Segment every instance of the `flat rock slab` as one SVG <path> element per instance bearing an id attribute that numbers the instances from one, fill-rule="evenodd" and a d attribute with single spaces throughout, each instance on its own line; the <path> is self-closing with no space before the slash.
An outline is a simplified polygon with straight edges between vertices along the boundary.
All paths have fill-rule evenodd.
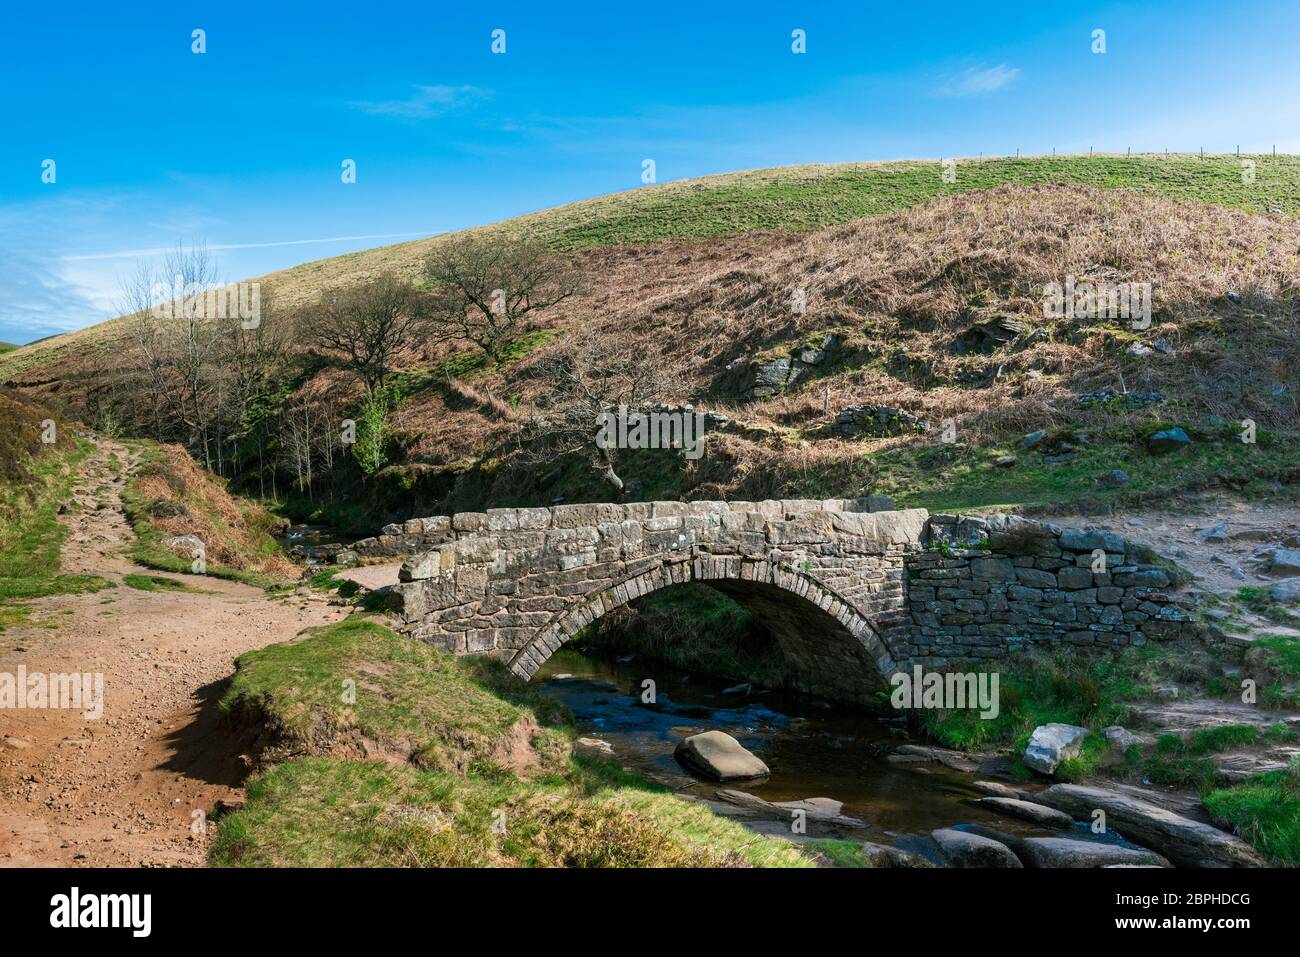
<path id="1" fill-rule="evenodd" d="M 1288 747 L 1279 747 L 1263 753 L 1241 752 L 1213 758 L 1216 778 L 1225 782 L 1238 783 L 1260 774 L 1287 770 L 1296 758 L 1300 756 L 1300 748 Z"/>
<path id="2" fill-rule="evenodd" d="M 689 770 L 710 780 L 721 781 L 752 779 L 769 775 L 770 771 L 763 761 L 740 745 L 735 738 L 721 731 L 712 730 L 686 737 L 675 748 L 675 758 Z"/>
<path id="3" fill-rule="evenodd" d="M 399 582 L 398 574 L 401 564 L 397 563 L 386 564 L 366 565 L 340 571 L 334 574 L 336 579 L 352 581 L 359 586 L 369 591 L 375 591 L 395 585 Z"/>
<path id="4" fill-rule="evenodd" d="M 1118 845 L 1062 838 L 1031 837 L 1020 840 L 1018 850 L 1026 866 L 1036 868 L 1095 868 L 1111 866 L 1145 866 L 1168 867 L 1170 862 L 1160 855 L 1146 849 L 1125 847 Z"/>
<path id="5" fill-rule="evenodd" d="M 934 746 L 910 745 L 901 745 L 888 758 L 893 763 L 939 763 L 954 770 L 974 774 L 980 766 L 968 756 L 959 752 Z M 903 760 L 894 760 L 899 757 Z"/>
<path id="6" fill-rule="evenodd" d="M 1049 827 L 1067 830 L 1073 826 L 1073 818 L 1068 814 L 1050 807 L 1015 798 L 990 796 L 977 800 L 977 805 L 996 812 Z"/>
<path id="7" fill-rule="evenodd" d="M 1194 699 L 1167 703 L 1137 709 L 1137 715 L 1166 733 L 1175 733 L 1209 727 L 1238 724 L 1270 725 L 1282 721 L 1292 725 L 1300 726 L 1300 715 L 1267 712 L 1257 707 L 1237 702 L 1208 699 Z"/>
<path id="8" fill-rule="evenodd" d="M 842 814 L 843 803 L 829 798 L 821 797 L 782 802 L 770 802 L 749 793 L 732 789 L 720 789 L 715 793 L 719 799 L 729 804 L 787 820 L 791 819 L 792 812 L 802 811 L 810 821 L 846 828 L 867 828 L 867 822 Z"/>
<path id="9" fill-rule="evenodd" d="M 1085 785 L 1059 784 L 1048 788 L 1036 796 L 1040 801 L 1083 820 L 1091 819 L 1093 811 L 1099 809 L 1106 813 L 1108 826 L 1141 844 L 1154 849 L 1179 866 L 1192 867 L 1265 867 L 1265 861 L 1250 845 L 1236 837 L 1207 824 L 1188 818 L 1156 805 L 1113 790 Z"/>
<path id="10" fill-rule="evenodd" d="M 1004 783 L 984 780 L 973 781 L 971 786 L 985 795 L 996 797 L 1010 798 L 1020 800 L 1029 800 L 1024 791 Z"/>
<path id="11" fill-rule="evenodd" d="M 949 828 L 932 831 L 931 836 L 938 847 L 940 856 L 948 866 L 959 868 L 1019 868 L 1024 867 L 1018 857 L 1004 844 L 992 839 L 963 831 Z"/>

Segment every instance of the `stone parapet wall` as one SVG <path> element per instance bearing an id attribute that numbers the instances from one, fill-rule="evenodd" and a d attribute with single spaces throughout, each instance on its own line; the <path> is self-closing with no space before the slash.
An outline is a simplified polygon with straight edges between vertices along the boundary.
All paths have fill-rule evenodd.
<path id="1" fill-rule="evenodd" d="M 912 642 L 901 657 L 922 666 L 939 667 L 954 661 L 1005 658 L 1029 647 L 1058 645 L 1085 648 L 1108 648 L 1173 637 L 1191 628 L 1192 600 L 1177 590 L 1174 570 L 1158 565 L 1151 549 L 1110 532 L 1077 530 L 1000 514 L 980 518 L 938 514 L 931 517 L 922 549 L 906 559 Z M 1093 564 L 1103 555 L 1105 571 L 1093 571 Z"/>

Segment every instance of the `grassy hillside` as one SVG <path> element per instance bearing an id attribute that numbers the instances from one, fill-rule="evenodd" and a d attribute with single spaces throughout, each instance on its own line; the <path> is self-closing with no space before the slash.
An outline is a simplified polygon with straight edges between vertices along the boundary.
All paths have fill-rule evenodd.
<path id="1" fill-rule="evenodd" d="M 542 479 L 509 467 L 510 440 L 518 425 L 511 408 L 528 409 L 538 396 L 532 374 L 539 362 L 593 335 L 679 373 L 691 400 L 728 415 L 732 424 L 710 436 L 698 463 L 654 452 L 632 454 L 622 475 L 642 482 L 642 497 L 752 498 L 887 492 L 913 504 L 952 508 L 1129 496 L 1203 484 L 1266 485 L 1300 476 L 1293 436 L 1297 427 L 1296 276 L 1300 275 L 1300 228 L 1294 223 L 1199 204 L 1078 187 L 1008 187 L 933 200 L 930 204 L 796 237 L 748 236 L 693 246 L 674 241 L 589 256 L 606 283 L 553 321 L 565 332 L 516 364 L 413 395 L 396 419 L 410 439 L 405 469 L 429 488 L 429 503 L 463 510 L 487 503 L 534 504 L 543 496 L 579 500 L 608 494 L 581 464 Z M 1152 328 L 1143 332 L 1107 317 L 1044 318 L 1041 289 L 1067 276 L 1153 284 Z M 863 403 L 899 407 L 932 423 L 930 431 L 889 437 L 843 437 L 831 427 L 835 412 Z M 747 371 L 822 344 L 837 337 L 821 362 L 777 396 L 755 398 L 744 391 Z M 1172 425 L 1187 430 L 1193 441 L 1169 459 L 1148 453 L 1149 436 Z M 971 346 L 971 336 L 997 323 L 1019 324 L 1029 333 L 1000 345 Z M 1256 444 L 1241 443 L 1239 422 L 1249 416 L 1260 427 Z M 808 312 L 797 316 L 788 307 L 791 289 L 807 290 Z M 1141 394 L 1132 400 L 1086 399 L 1103 390 Z M 942 442 L 940 422 L 954 420 L 955 442 Z M 1108 486 L 1098 480 L 1118 468 L 1128 481 Z M 1049 434 L 1031 450 L 1023 437 L 1040 430 Z"/>
<path id="2" fill-rule="evenodd" d="M 348 516 L 356 528 L 388 516 L 604 498 L 611 494 L 584 463 L 567 459 L 525 467 L 517 453 L 519 428 L 539 411 L 541 364 L 595 337 L 678 376 L 680 396 L 729 417 L 695 464 L 662 452 L 631 453 L 621 466 L 634 498 L 752 498 L 885 492 L 909 504 L 953 508 L 1140 497 L 1217 484 L 1260 492 L 1300 477 L 1297 311 L 1300 250 L 1300 159 L 1255 157 L 1255 181 L 1246 183 L 1237 157 L 1100 156 L 960 161 L 955 183 L 944 183 L 936 161 L 796 168 L 732 174 L 638 190 L 538 213 L 486 229 L 536 228 L 590 276 L 583 294 L 539 315 L 496 368 L 469 346 L 421 344 L 401 357 L 386 468 L 341 503 L 378 503 L 372 514 Z M 91 414 L 98 395 L 132 360 L 112 323 L 0 357 L 0 370 L 34 394 Z M 1044 317 L 1043 288 L 1067 278 L 1151 284 L 1152 327 L 1138 332 L 1121 318 Z M 412 274 L 437 238 L 307 264 L 274 276 L 278 301 L 310 301 L 325 290 L 392 267 Z M 328 416 L 355 415 L 356 387 L 337 373 L 305 360 L 284 385 L 285 400 L 322 402 Z M 932 427 L 895 436 L 841 435 L 833 426 L 836 412 L 858 405 L 887 405 L 921 417 Z M 772 396 L 748 390 L 757 370 L 807 351 L 824 354 Z M 1169 458 L 1149 454 L 1149 437 L 1177 425 L 1192 441 Z M 1242 444 L 1238 424 L 1247 417 L 1258 423 L 1258 443 Z M 790 309 L 796 289 L 807 293 L 806 313 Z M 955 442 L 940 440 L 944 420 L 955 423 Z M 1138 398 L 1090 400 L 1104 389 Z M 1023 436 L 1042 431 L 1046 437 L 1029 449 Z M 989 340 L 988 329 L 1016 333 Z"/>
<path id="3" fill-rule="evenodd" d="M 1190 200 L 1290 218 L 1300 216 L 1300 156 L 1245 156 L 1256 163 L 1254 183 L 1243 182 L 1241 158 L 1229 155 L 1141 154 L 974 159 L 958 159 L 956 181 L 944 183 L 938 160 L 815 165 L 737 172 L 662 184 L 590 199 L 509 220 L 483 229 L 534 229 L 558 249 L 578 250 L 672 239 L 708 239 L 764 230 L 789 233 L 816 230 L 925 203 L 940 196 L 1010 184 L 1079 184 Z M 390 269 L 412 275 L 441 236 L 311 262 L 260 278 L 289 306 L 313 301 L 320 293 Z M 69 352 L 106 356 L 118 332 L 112 322 L 40 341 L 0 356 L 0 384 L 42 367 Z"/>
<path id="4" fill-rule="evenodd" d="M 196 535 L 205 545 L 206 574 L 235 579 L 264 587 L 299 577 L 298 568 L 284 556 L 272 535 L 277 520 L 260 505 L 231 495 L 220 479 L 203 469 L 180 446 L 139 442 L 140 459 L 123 492 L 123 502 L 137 539 L 130 558 L 147 568 L 184 573 L 192 570 L 193 555 L 190 546 L 165 547 L 166 540 Z"/>

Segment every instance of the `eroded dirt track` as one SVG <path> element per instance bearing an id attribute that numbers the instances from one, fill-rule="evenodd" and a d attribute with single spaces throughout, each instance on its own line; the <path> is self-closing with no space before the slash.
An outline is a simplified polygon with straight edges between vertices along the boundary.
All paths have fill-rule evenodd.
<path id="1" fill-rule="evenodd" d="M 103 673 L 103 716 L 91 720 L 80 711 L 52 709 L 0 709 L 0 866 L 203 865 L 211 833 L 193 830 L 194 811 L 210 813 L 217 801 L 238 796 L 245 771 L 233 737 L 218 715 L 217 702 L 238 654 L 295 636 L 302 628 L 339 619 L 344 612 L 321 601 L 298 597 L 275 599 L 250 586 L 199 575 L 166 575 L 189 586 L 185 591 L 144 591 L 122 585 L 124 574 L 152 574 L 122 556 L 135 539 L 122 510 L 123 469 L 114 469 L 110 455 L 129 468 L 132 454 L 121 444 L 103 440 L 84 466 L 74 493 L 76 508 L 65 518 L 69 531 L 63 550 L 63 572 L 101 575 L 118 585 L 98 593 L 48 598 L 38 603 L 41 618 L 58 623 L 57 629 L 34 628 L 0 634 L 0 672 L 16 673 L 21 664 L 29 674 Z"/>

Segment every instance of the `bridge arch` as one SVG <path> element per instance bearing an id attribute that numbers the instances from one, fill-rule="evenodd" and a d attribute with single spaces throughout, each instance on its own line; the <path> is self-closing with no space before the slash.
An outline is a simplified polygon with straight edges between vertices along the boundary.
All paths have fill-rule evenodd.
<path id="1" fill-rule="evenodd" d="M 578 604 L 558 613 L 508 660 L 510 670 L 524 680 L 530 679 L 557 650 L 584 628 L 615 609 L 651 593 L 694 581 L 711 586 L 755 613 L 772 634 L 785 657 L 793 685 L 803 691 L 844 700 L 864 700 L 896 666 L 887 645 L 874 624 L 832 588 L 789 563 L 777 560 L 703 554 L 668 554 L 659 566 L 630 574 L 583 598 Z"/>

